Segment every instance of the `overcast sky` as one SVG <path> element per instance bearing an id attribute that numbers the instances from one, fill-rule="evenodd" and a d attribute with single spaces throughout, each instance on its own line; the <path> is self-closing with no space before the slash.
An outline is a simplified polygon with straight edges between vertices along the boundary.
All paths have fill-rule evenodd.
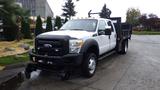
<path id="1" fill-rule="evenodd" d="M 92 10 L 93 12 L 97 12 L 101 11 L 102 8 L 105 3 L 106 3 L 107 6 L 112 12 L 111 16 L 116 17 L 122 17 L 122 20 L 125 21 L 126 13 L 127 9 L 133 7 L 133 8 L 137 8 L 140 9 L 140 10 L 142 14 L 145 13 L 153 13 L 159 16 L 160 18 L 160 1 L 158 0 L 80 0 L 77 2 L 75 2 L 76 8 L 75 6 L 75 10 L 79 13 L 76 14 L 76 17 L 87 17 L 87 14 L 89 10 Z M 53 11 L 54 15 L 54 16 L 59 15 L 63 14 L 62 13 L 62 5 L 64 5 L 64 1 L 67 1 L 65 0 L 47 0 Z M 76 0 L 72 0 L 74 1 Z"/>

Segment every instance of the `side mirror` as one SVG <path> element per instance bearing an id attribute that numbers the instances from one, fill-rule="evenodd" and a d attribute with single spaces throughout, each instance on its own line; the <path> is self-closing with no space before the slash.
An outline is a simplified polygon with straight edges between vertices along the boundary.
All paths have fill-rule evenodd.
<path id="1" fill-rule="evenodd" d="M 105 29 L 105 35 L 111 35 L 111 26 L 106 26 Z"/>

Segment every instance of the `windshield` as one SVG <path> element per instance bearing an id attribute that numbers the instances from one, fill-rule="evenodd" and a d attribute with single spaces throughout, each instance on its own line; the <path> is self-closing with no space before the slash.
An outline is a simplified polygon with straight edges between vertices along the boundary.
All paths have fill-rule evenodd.
<path id="1" fill-rule="evenodd" d="M 91 31 L 95 31 L 96 29 L 97 24 L 97 20 L 95 19 L 79 19 L 75 20 L 71 20 L 65 23 L 61 28 L 61 30 L 78 30 Z"/>

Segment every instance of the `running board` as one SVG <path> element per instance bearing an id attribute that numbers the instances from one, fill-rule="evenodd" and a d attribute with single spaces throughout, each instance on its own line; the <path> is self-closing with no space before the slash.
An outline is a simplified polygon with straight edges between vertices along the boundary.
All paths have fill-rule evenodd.
<path id="1" fill-rule="evenodd" d="M 114 51 L 116 50 L 112 51 L 103 55 L 102 56 L 97 59 L 100 60 L 101 60 L 110 55 L 111 55 L 117 51 Z"/>

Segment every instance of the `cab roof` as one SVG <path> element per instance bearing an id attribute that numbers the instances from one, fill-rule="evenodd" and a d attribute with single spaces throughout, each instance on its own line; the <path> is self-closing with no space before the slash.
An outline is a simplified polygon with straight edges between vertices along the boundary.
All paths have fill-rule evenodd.
<path id="1" fill-rule="evenodd" d="M 72 18 L 71 20 L 84 19 L 94 19 L 99 20 L 103 20 L 112 21 L 110 19 L 102 18 L 89 17 L 82 17 L 80 18 Z"/>

